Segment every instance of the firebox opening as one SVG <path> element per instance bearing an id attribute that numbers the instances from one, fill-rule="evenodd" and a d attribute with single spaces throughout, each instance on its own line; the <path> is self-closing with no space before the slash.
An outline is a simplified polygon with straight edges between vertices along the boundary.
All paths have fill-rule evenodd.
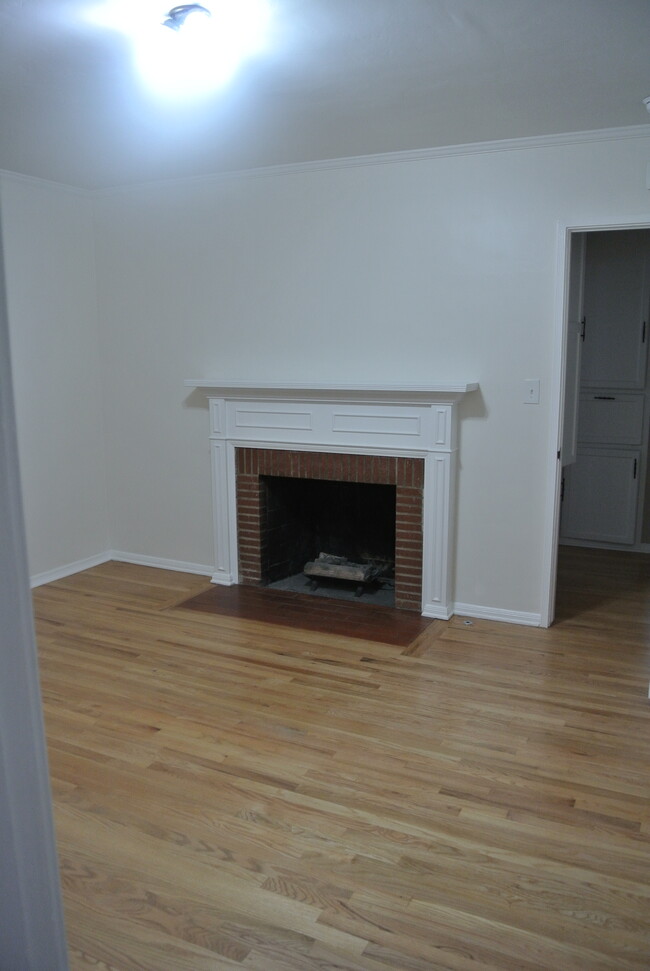
<path id="1" fill-rule="evenodd" d="M 269 585 L 276 584 L 308 592 L 308 582 L 303 572 L 306 563 L 324 553 L 346 558 L 354 563 L 380 564 L 383 576 L 366 593 L 375 595 L 383 589 L 382 603 L 389 603 L 392 595 L 395 555 L 396 489 L 393 485 L 346 482 L 261 475 L 260 479 L 262 519 L 262 553 L 261 564 L 262 582 Z M 328 580 L 319 582 L 320 595 L 355 597 L 355 585 L 344 581 Z"/>

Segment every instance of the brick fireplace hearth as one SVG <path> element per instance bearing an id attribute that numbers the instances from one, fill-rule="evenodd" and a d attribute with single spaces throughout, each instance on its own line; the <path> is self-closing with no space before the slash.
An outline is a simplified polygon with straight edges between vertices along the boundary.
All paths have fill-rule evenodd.
<path id="1" fill-rule="evenodd" d="M 259 585 L 263 579 L 262 566 L 266 528 L 261 476 L 269 476 L 379 485 L 392 485 L 396 487 L 395 515 L 395 607 L 420 611 L 422 600 L 422 567 L 423 559 L 422 536 L 424 480 L 424 459 L 400 456 L 368 455 L 239 447 L 235 450 L 239 579 L 242 584 Z"/>

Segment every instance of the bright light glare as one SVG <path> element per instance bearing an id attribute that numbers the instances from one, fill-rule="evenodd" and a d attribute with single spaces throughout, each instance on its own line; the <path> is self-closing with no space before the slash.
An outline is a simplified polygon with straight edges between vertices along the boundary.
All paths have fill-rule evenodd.
<path id="1" fill-rule="evenodd" d="M 145 83 L 157 93 L 176 99 L 209 93 L 227 83 L 245 59 L 262 50 L 265 44 L 270 17 L 269 0 L 214 0 L 202 4 L 212 16 L 196 12 L 188 15 L 180 29 L 175 30 L 163 25 L 171 6 L 158 0 L 142 0 L 138 3 L 121 0 L 108 0 L 91 14 L 94 22 L 126 33 L 132 40 L 136 65 Z"/>

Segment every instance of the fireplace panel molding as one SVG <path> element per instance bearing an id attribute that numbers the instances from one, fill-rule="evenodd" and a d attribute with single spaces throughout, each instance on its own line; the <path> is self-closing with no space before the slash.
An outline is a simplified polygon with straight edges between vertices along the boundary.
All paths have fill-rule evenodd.
<path id="1" fill-rule="evenodd" d="M 348 386 L 246 385 L 200 379 L 186 381 L 185 386 L 205 389 L 209 400 L 215 558 L 214 583 L 230 585 L 240 582 L 237 525 L 237 471 L 236 452 L 238 448 L 424 459 L 422 534 L 422 584 L 421 613 L 427 617 L 449 619 L 453 612 L 453 546 L 457 460 L 457 403 L 463 396 L 479 388 L 476 383 L 401 387 L 383 386 L 361 387 Z"/>

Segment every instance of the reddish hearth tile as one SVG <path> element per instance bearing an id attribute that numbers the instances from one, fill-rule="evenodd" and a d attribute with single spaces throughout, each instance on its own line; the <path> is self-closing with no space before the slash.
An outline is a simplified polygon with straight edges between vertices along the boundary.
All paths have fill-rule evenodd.
<path id="1" fill-rule="evenodd" d="M 355 602 L 354 603 L 258 587 L 247 584 L 229 587 L 215 586 L 173 609 L 188 609 L 299 629 L 357 638 L 402 647 L 410 645 L 433 622 L 418 613 L 419 605 L 407 604 L 407 609 L 401 610 Z"/>

